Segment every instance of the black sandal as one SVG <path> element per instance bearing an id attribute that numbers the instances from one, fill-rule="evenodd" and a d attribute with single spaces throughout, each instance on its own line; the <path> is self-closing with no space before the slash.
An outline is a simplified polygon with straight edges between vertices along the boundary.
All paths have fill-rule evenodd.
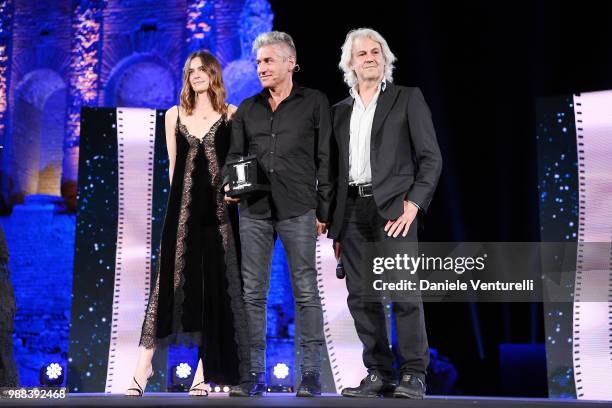
<path id="1" fill-rule="evenodd" d="M 204 384 L 205 384 L 205 379 L 197 384 L 191 387 L 188 392 L 189 393 L 192 391 L 202 391 L 205 393 L 200 395 L 193 394 L 189 394 L 189 396 L 201 397 L 205 397 L 209 395 L 209 391 L 203 388 L 197 388 L 199 385 Z"/>
<path id="2" fill-rule="evenodd" d="M 127 391 L 133 390 L 138 392 L 138 394 L 136 395 L 132 395 L 126 394 L 127 397 L 142 397 L 144 392 L 144 391 L 140 385 L 137 381 L 135 377 L 133 377 L 133 380 L 136 384 L 138 388 L 128 388 Z"/>

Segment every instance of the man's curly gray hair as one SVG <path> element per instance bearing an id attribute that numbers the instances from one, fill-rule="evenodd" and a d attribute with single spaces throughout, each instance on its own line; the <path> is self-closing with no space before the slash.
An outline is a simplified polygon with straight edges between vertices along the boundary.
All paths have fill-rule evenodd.
<path id="1" fill-rule="evenodd" d="M 339 65 L 344 74 L 344 80 L 350 88 L 357 84 L 357 78 L 354 71 L 349 68 L 350 63 L 352 56 L 352 49 L 354 40 L 358 38 L 366 37 L 380 44 L 385 62 L 384 79 L 388 82 L 392 82 L 393 77 L 394 63 L 397 59 L 390 49 L 385 39 L 375 30 L 368 28 L 359 28 L 350 31 L 347 35 L 344 43 L 341 48 L 341 57 Z"/>

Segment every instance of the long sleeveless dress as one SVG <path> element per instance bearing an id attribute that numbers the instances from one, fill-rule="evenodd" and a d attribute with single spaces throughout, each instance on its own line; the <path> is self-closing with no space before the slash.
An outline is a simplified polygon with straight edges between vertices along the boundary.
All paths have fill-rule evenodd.
<path id="1" fill-rule="evenodd" d="M 158 271 L 148 304 L 139 344 L 150 349 L 161 340 L 199 345 L 199 356 L 203 362 L 205 380 L 220 384 L 235 384 L 248 378 L 249 366 L 246 318 L 242 297 L 237 208 L 224 203 L 221 188 L 221 171 L 229 148 L 231 125 L 225 116 L 221 117 L 202 138 L 191 135 L 181 121 L 179 115 L 175 129 L 176 147 L 176 160 L 163 229 Z"/>

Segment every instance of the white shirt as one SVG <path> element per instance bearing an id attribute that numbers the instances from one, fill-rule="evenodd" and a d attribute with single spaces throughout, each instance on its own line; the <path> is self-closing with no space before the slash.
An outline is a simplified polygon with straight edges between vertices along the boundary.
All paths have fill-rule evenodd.
<path id="1" fill-rule="evenodd" d="M 371 183 L 370 146 L 372 126 L 378 98 L 381 91 L 385 89 L 387 83 L 383 81 L 378 87 L 379 88 L 366 108 L 357 90 L 357 85 L 349 91 L 354 100 L 350 123 L 349 164 L 349 184 L 366 184 Z"/>

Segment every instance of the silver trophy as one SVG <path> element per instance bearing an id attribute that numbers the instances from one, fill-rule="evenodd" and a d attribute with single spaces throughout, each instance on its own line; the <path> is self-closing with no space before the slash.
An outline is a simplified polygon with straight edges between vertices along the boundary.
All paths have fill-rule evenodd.
<path id="1" fill-rule="evenodd" d="M 236 179 L 232 183 L 232 190 L 238 190 L 246 188 L 252 185 L 248 178 L 249 170 L 249 162 L 240 162 L 233 165 L 233 171 L 236 175 Z"/>
<path id="2" fill-rule="evenodd" d="M 255 155 L 243 157 L 235 161 L 227 163 L 230 169 L 229 176 L 230 174 L 230 189 L 227 193 L 228 196 L 235 197 L 256 191 L 264 191 L 269 190 L 269 186 L 260 170 Z"/>

